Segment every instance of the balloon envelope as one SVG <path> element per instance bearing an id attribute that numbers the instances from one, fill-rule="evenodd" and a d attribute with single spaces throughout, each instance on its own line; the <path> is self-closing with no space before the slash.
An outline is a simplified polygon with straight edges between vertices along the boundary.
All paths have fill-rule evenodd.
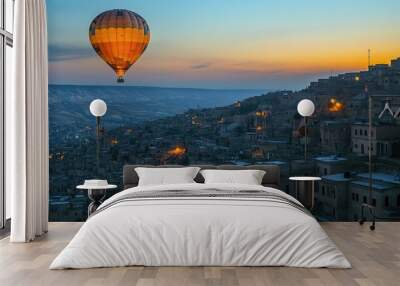
<path id="1" fill-rule="evenodd" d="M 123 82 L 125 73 L 140 57 L 147 47 L 150 40 L 150 33 L 149 28 L 145 20 L 139 15 L 131 11 L 120 9 L 116 9 L 103 12 L 96 17 L 92 22 L 89 29 L 89 38 L 92 45 L 97 54 L 113 69 L 119 82 Z"/>

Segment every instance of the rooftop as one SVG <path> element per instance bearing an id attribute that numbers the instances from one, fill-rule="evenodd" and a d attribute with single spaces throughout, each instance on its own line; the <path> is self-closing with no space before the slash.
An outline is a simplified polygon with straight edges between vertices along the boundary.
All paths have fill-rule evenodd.
<path id="1" fill-rule="evenodd" d="M 371 125 L 374 127 L 389 127 L 398 128 L 399 126 L 399 125 L 391 123 L 381 122 L 375 122 Z M 363 121 L 352 122 L 352 126 L 359 126 L 368 127 L 369 124 L 368 121 L 363 122 Z"/>
<path id="2" fill-rule="evenodd" d="M 400 173 L 398 174 L 391 174 L 374 172 L 373 174 L 372 172 L 372 179 L 375 180 L 393 184 L 397 184 L 400 185 Z M 357 176 L 364 179 L 369 179 L 369 173 L 361 173 L 357 175 Z"/>
<path id="3" fill-rule="evenodd" d="M 344 173 L 336 173 L 338 174 L 333 174 L 322 176 L 322 179 L 331 181 L 342 182 L 346 182 L 351 180 L 351 178 L 346 178 L 344 177 Z"/>
<path id="4" fill-rule="evenodd" d="M 284 165 L 288 163 L 284 161 L 274 160 L 272 161 L 268 161 L 256 162 L 257 166 L 258 165 Z"/>
<path id="5" fill-rule="evenodd" d="M 315 157 L 314 160 L 324 162 L 334 162 L 347 161 L 347 158 L 336 156 L 338 155 L 328 155 L 330 156 L 325 156 Z"/>
<path id="6" fill-rule="evenodd" d="M 372 185 L 372 189 L 377 190 L 384 190 L 392 188 L 393 186 L 383 183 L 377 183 L 375 181 Z M 369 187 L 369 185 L 368 181 L 353 181 L 350 183 L 358 185 L 365 187 Z"/>
<path id="7" fill-rule="evenodd" d="M 338 125 L 349 124 L 349 121 L 347 120 L 326 120 L 322 121 L 323 124 L 328 125 Z"/>
<path id="8" fill-rule="evenodd" d="M 229 163 L 239 166 L 245 166 L 250 165 L 250 163 L 246 161 L 237 160 L 233 160 L 228 162 L 231 162 Z"/>
<path id="9" fill-rule="evenodd" d="M 266 140 L 266 143 L 275 144 L 288 144 L 288 141 L 286 140 Z"/>

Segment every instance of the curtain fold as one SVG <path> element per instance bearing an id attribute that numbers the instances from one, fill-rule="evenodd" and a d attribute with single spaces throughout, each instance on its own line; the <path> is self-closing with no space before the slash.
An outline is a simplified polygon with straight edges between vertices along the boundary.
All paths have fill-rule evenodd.
<path id="1" fill-rule="evenodd" d="M 11 231 L 10 242 L 26 242 L 30 241 L 46 232 L 48 228 L 48 133 L 48 66 L 47 43 L 47 28 L 45 0 L 20 0 L 15 2 L 14 63 L 13 81 L 14 93 L 6 99 L 6 164 L 7 168 L 6 175 L 6 187 L 11 188 Z"/>

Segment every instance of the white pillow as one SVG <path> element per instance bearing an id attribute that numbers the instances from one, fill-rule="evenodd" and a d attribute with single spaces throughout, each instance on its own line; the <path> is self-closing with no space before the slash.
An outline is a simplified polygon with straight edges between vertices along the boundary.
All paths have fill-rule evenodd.
<path id="1" fill-rule="evenodd" d="M 166 168 L 154 168 L 138 167 L 134 169 L 138 175 L 139 179 L 138 186 L 156 185 L 175 184 L 195 183 L 194 179 L 199 172 L 200 168 L 196 167 L 188 167 Z"/>
<path id="2" fill-rule="evenodd" d="M 257 185 L 261 185 L 264 176 L 266 172 L 261 170 L 217 170 L 208 169 L 200 171 L 205 180 L 205 184 L 216 183 L 223 183 L 240 184 Z"/>

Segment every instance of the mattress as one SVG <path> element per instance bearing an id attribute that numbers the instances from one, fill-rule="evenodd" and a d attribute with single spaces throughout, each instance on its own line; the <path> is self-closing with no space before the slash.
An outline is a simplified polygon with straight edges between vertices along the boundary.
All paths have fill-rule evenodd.
<path id="1" fill-rule="evenodd" d="M 110 267 L 141 265 L 148 266 L 276 266 L 311 267 L 350 268 L 350 264 L 312 215 L 294 198 L 279 190 L 261 186 L 233 184 L 194 184 L 183 184 L 135 187 L 121 192 L 106 200 L 84 224 L 72 240 L 50 265 L 50 269 Z"/>

